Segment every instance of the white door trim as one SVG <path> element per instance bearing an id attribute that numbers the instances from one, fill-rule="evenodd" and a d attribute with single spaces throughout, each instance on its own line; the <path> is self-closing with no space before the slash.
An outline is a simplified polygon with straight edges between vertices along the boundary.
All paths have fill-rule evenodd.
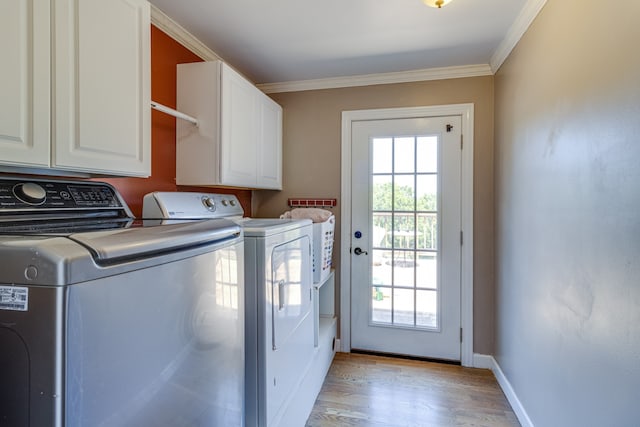
<path id="1" fill-rule="evenodd" d="M 350 254 L 351 212 L 351 160 L 352 139 L 351 128 L 354 121 L 410 118 L 460 115 L 462 119 L 462 131 L 464 143 L 462 154 L 461 201 L 461 213 L 463 240 L 461 259 L 461 326 L 463 330 L 461 348 L 461 365 L 466 366 L 473 366 L 473 159 L 474 103 L 436 106 L 344 111 L 342 113 L 341 174 L 341 216 L 340 303 L 340 352 L 351 352 L 351 258 Z"/>

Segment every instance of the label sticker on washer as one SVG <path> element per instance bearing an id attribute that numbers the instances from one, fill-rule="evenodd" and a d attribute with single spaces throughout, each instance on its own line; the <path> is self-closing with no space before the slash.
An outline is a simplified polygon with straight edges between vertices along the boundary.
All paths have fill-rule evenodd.
<path id="1" fill-rule="evenodd" d="M 28 311 L 28 287 L 0 286 L 0 310 Z"/>

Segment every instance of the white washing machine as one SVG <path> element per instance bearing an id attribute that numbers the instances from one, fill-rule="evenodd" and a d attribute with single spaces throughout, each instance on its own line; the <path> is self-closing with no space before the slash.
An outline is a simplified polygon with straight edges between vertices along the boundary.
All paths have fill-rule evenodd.
<path id="1" fill-rule="evenodd" d="M 310 220 L 272 219 L 256 219 L 242 218 L 243 210 L 235 195 L 177 192 L 156 192 L 145 195 L 143 206 L 143 217 L 150 218 L 192 219 L 199 218 L 226 218 L 234 220 L 243 227 L 245 242 L 245 377 L 245 417 L 246 427 L 265 427 L 303 425 L 306 419 L 292 419 L 290 414 L 299 412 L 288 407 L 308 369 L 314 353 L 314 340 L 312 306 L 312 224 Z"/>

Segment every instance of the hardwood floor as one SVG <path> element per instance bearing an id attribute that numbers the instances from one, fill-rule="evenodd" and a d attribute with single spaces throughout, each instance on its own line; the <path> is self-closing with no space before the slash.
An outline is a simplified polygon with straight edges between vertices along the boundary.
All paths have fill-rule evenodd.
<path id="1" fill-rule="evenodd" d="M 437 363 L 368 355 L 337 353 L 308 421 L 306 427 L 388 426 L 419 427 L 461 426 L 512 427 L 521 426 L 495 379 L 491 371 Z"/>

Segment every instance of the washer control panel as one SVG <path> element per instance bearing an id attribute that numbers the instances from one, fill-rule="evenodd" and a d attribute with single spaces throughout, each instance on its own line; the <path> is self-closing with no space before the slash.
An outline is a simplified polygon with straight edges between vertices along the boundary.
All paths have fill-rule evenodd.
<path id="1" fill-rule="evenodd" d="M 58 181 L 50 180 L 2 178 L 0 182 L 0 210 L 47 209 L 103 209 L 124 208 L 114 189 L 109 184 L 89 181 Z"/>

